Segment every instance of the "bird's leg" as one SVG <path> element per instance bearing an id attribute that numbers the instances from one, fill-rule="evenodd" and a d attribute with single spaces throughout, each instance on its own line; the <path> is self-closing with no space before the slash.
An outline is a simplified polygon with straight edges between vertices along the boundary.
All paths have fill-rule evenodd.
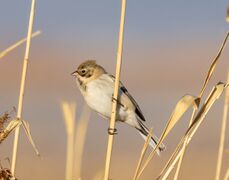
<path id="1" fill-rule="evenodd" d="M 124 109 L 125 110 L 128 108 L 124 106 L 118 99 L 114 98 L 113 93 L 112 95 L 112 102 L 116 101 L 118 105 L 122 106 Z"/>
<path id="2" fill-rule="evenodd" d="M 116 135 L 117 133 L 117 129 L 115 128 L 110 128 L 109 126 L 108 130 L 108 134 L 111 135 Z M 112 93 L 112 100 L 111 98 L 112 102 L 116 101 L 117 103 L 118 104 L 122 106 L 124 106 L 115 98 L 114 97 Z"/>
<path id="3" fill-rule="evenodd" d="M 114 99 L 114 94 L 112 94 L 111 102 L 112 100 L 112 102 L 117 101 L 115 102 L 119 103 L 117 99 L 115 97 Z"/>
<path id="4" fill-rule="evenodd" d="M 118 134 L 117 131 L 117 129 L 115 128 L 108 128 L 108 134 L 110 135 L 114 135 Z"/>

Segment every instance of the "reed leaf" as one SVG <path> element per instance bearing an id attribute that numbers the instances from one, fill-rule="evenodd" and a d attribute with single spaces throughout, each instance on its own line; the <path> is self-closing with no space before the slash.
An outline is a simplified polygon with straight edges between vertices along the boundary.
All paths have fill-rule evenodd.
<path id="1" fill-rule="evenodd" d="M 6 49 L 4 51 L 0 52 L 0 59 L 4 57 L 13 50 L 19 46 L 26 42 L 27 38 L 25 38 L 21 40 L 12 45 Z M 41 31 L 37 31 L 33 33 L 31 37 L 32 38 L 37 36 L 41 34 Z"/>
<path id="2" fill-rule="evenodd" d="M 40 154 L 38 150 L 37 146 L 36 146 L 31 134 L 30 126 L 28 122 L 24 120 L 22 120 L 22 124 L 25 131 L 27 137 L 34 150 L 35 151 L 37 156 L 40 156 Z"/>
<path id="3" fill-rule="evenodd" d="M 206 115 L 212 106 L 215 102 L 221 95 L 223 92 L 228 86 L 229 85 L 219 82 L 213 89 L 209 95 L 207 99 L 200 109 L 200 110 L 194 119 L 193 122 L 187 130 L 182 138 L 180 142 L 176 148 L 174 153 L 173 154 L 170 158 L 169 162 L 167 163 L 165 169 L 164 167 L 158 178 L 159 179 L 162 177 L 162 178 L 162 179 L 166 179 L 169 174 L 174 167 L 175 165 L 182 153 L 182 149 L 180 150 L 181 147 L 185 141 L 186 137 L 188 139 L 187 142 L 187 146 L 195 134 L 197 130 L 203 121 Z M 164 175 L 163 177 L 162 176 L 164 173 Z"/>
<path id="4" fill-rule="evenodd" d="M 202 97 L 207 86 L 209 81 L 210 81 L 211 77 L 213 74 L 215 68 L 220 56 L 221 55 L 226 44 L 228 38 L 229 32 L 228 32 L 225 37 L 223 42 L 217 54 L 208 70 L 208 72 L 203 85 L 200 92 L 198 96 L 200 99 L 201 102 Z M 187 139 L 186 139 L 183 145 L 182 150 L 182 154 L 179 160 L 176 171 L 174 176 L 174 180 L 177 180 L 178 178 L 179 173 L 183 159 L 185 152 L 187 144 Z M 194 109 L 191 117 L 189 123 L 189 127 L 192 124 L 194 117 L 196 114 L 197 109 Z"/>
<path id="5" fill-rule="evenodd" d="M 147 149 L 149 145 L 150 140 L 152 136 L 152 128 L 150 128 L 149 133 L 147 137 L 145 142 L 141 151 L 141 153 L 137 166 L 134 176 L 134 178 L 132 179 L 136 180 L 138 175 L 138 173 L 142 163 L 144 157 Z"/>
<path id="6" fill-rule="evenodd" d="M 0 136 L 0 144 L 4 141 L 13 130 L 17 127 L 21 125 L 21 121 L 17 119 L 11 121 L 10 122 L 7 126 L 7 127 L 2 130 L 4 131 L 1 131 Z"/>
<path id="7" fill-rule="evenodd" d="M 185 95 L 180 99 L 176 105 L 174 110 L 172 113 L 160 138 L 157 145 L 156 146 L 150 154 L 142 168 L 140 172 L 139 171 L 138 179 L 143 172 L 146 167 L 153 157 L 157 149 L 163 141 L 167 136 L 171 130 L 172 130 L 176 123 L 178 123 L 181 118 L 187 110 L 191 107 L 192 107 L 195 109 L 198 107 L 199 103 L 199 98 L 195 97 L 191 95 Z"/>

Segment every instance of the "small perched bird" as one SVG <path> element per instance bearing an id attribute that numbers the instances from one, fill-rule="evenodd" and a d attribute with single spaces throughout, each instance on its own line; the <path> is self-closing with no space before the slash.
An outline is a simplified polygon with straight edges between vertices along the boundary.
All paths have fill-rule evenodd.
<path id="1" fill-rule="evenodd" d="M 99 114 L 106 118 L 110 118 L 111 114 L 113 94 L 114 90 L 114 85 L 115 77 L 107 73 L 103 67 L 99 65 L 93 60 L 87 60 L 78 66 L 77 70 L 71 74 L 76 78 L 76 82 L 85 100 L 91 109 L 95 110 Z M 137 103 L 134 99 L 129 93 L 120 81 L 119 90 L 119 94 L 117 100 L 117 106 L 116 121 L 120 121 L 125 123 L 138 130 L 138 131 L 145 140 L 149 132 L 148 128 L 142 123 L 146 120 L 145 119 L 142 112 Z M 153 135 L 149 144 L 154 148 L 158 142 L 158 138 L 154 135 Z M 165 149 L 165 147 L 162 143 L 158 149 L 157 153 Z"/>

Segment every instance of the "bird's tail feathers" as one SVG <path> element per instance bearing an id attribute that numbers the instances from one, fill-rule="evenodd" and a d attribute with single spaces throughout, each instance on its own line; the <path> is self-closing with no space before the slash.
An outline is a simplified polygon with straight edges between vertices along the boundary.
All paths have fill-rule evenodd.
<path id="1" fill-rule="evenodd" d="M 139 122 L 139 124 L 141 128 L 139 130 L 137 127 L 137 129 L 142 137 L 143 137 L 143 138 L 146 142 L 147 137 L 149 133 L 149 131 L 147 127 L 141 122 Z M 149 143 L 149 145 L 153 148 L 155 148 L 158 143 L 158 137 L 153 134 Z M 165 150 L 165 145 L 162 143 L 161 143 L 156 152 L 157 152 L 158 155 L 160 155 L 160 152 L 164 150 Z"/>

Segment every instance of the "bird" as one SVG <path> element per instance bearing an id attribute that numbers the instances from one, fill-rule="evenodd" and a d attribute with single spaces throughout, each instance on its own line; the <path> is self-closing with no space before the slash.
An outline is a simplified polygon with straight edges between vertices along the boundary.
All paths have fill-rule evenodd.
<path id="1" fill-rule="evenodd" d="M 74 76 L 76 83 L 81 93 L 89 107 L 103 117 L 108 119 L 111 117 L 112 103 L 113 98 L 114 86 L 115 77 L 107 72 L 101 65 L 97 64 L 95 60 L 86 60 L 79 65 L 75 71 L 70 74 Z M 117 102 L 116 117 L 116 122 L 123 122 L 127 124 L 136 129 L 145 141 L 149 133 L 149 130 L 144 123 L 146 120 L 139 106 L 135 100 L 128 91 L 122 83 L 123 82 L 119 82 L 119 86 Z M 153 134 L 151 137 L 149 145 L 153 148 L 155 148 L 158 142 L 157 136 Z M 159 155 L 161 151 L 165 150 L 165 146 L 162 142 L 157 150 L 157 154 Z"/>

